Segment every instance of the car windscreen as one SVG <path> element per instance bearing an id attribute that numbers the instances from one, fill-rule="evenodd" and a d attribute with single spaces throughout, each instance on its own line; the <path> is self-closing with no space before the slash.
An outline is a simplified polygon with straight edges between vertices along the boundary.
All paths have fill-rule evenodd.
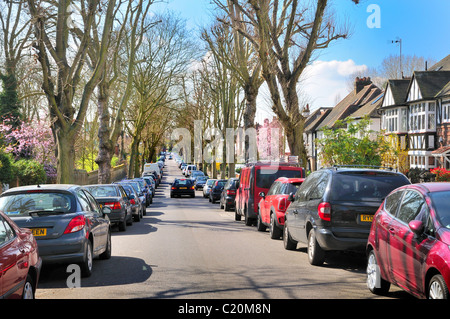
<path id="1" fill-rule="evenodd" d="M 271 168 L 262 168 L 257 171 L 256 177 L 256 187 L 261 188 L 269 189 L 274 181 L 280 177 L 295 178 L 302 178 L 302 170 L 275 169 Z"/>
<path id="2" fill-rule="evenodd" d="M 51 211 L 67 213 L 76 211 L 76 202 L 74 196 L 68 193 L 50 192 L 23 192 L 25 193 L 20 193 L 5 195 L 0 198 L 0 210 L 4 212 L 6 215 L 13 216 L 21 216 L 28 215 L 32 212 L 53 212 Z"/>
<path id="3" fill-rule="evenodd" d="M 190 186 L 192 183 L 192 181 L 187 179 L 183 180 L 175 180 L 173 184 L 179 186 Z"/>
<path id="4" fill-rule="evenodd" d="M 393 190 L 410 182 L 402 175 L 379 172 L 346 172 L 344 173 L 335 174 L 332 181 L 330 193 L 332 200 L 343 201 L 365 201 L 380 202 Z"/>
<path id="5" fill-rule="evenodd" d="M 432 203 L 436 212 L 438 219 L 442 226 L 443 226 L 450 229 L 450 204 L 449 206 L 450 191 L 440 191 L 442 192 L 437 192 L 429 193 L 430 198 L 432 199 Z"/>
<path id="6" fill-rule="evenodd" d="M 106 186 L 86 186 L 86 189 L 95 197 L 116 197 L 120 196 L 116 187 L 112 186 L 108 186 L 104 185 Z"/>

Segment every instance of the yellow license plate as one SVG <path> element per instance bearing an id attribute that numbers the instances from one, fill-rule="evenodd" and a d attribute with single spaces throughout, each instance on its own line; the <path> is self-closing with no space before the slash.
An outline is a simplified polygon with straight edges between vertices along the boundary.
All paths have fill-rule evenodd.
<path id="1" fill-rule="evenodd" d="M 373 215 L 367 215 L 364 214 L 360 215 L 360 220 L 363 222 L 372 222 L 373 218 Z"/>
<path id="2" fill-rule="evenodd" d="M 39 236 L 46 236 L 47 229 L 45 228 L 35 228 L 31 229 L 33 235 L 38 237 Z"/>
<path id="3" fill-rule="evenodd" d="M 180 189 L 187 189 L 187 187 L 180 187 Z"/>

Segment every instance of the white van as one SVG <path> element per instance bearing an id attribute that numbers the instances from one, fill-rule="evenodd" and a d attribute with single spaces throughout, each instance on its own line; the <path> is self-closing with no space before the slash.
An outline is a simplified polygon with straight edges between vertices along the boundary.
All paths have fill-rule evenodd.
<path id="1" fill-rule="evenodd" d="M 185 170 L 185 176 L 187 177 L 191 175 L 192 171 L 198 170 L 197 169 L 196 165 L 188 165 Z"/>
<path id="2" fill-rule="evenodd" d="M 142 175 L 143 175 L 148 172 L 149 173 L 153 171 L 155 171 L 158 176 L 159 181 L 161 181 L 161 177 L 162 178 L 160 169 L 158 163 L 145 163 L 144 166 Z"/>

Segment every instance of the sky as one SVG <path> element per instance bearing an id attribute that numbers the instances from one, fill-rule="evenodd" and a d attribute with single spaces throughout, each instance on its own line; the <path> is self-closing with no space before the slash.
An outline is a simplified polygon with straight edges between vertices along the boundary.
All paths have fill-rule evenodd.
<path id="1" fill-rule="evenodd" d="M 350 0 L 330 0 L 329 4 L 334 11 L 338 23 L 346 23 L 350 29 L 350 37 L 333 42 L 330 46 L 316 54 L 314 60 L 308 67 L 301 85 L 303 91 L 307 94 L 311 109 L 315 109 L 322 106 L 335 106 L 337 97 L 344 98 L 348 92 L 348 78 L 357 71 L 363 71 L 369 68 L 378 68 L 383 59 L 391 55 L 399 55 L 401 46 L 391 41 L 402 39 L 402 55 L 413 55 L 422 56 L 426 59 L 438 61 L 450 54 L 450 0 L 361 0 L 357 6 Z M 179 13 L 181 17 L 186 18 L 188 27 L 194 29 L 210 24 L 212 17 L 211 11 L 213 7 L 210 0 L 166 0 L 154 7 L 155 11 L 168 9 Z M 270 117 L 269 95 L 263 87 L 259 98 L 257 120 L 262 123 L 264 117 Z"/>

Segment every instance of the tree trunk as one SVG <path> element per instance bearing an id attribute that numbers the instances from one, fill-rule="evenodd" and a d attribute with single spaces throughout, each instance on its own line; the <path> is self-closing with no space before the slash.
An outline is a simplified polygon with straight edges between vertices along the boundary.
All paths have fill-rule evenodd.
<path id="1" fill-rule="evenodd" d="M 71 184 L 75 183 L 74 175 L 75 161 L 75 135 L 71 132 L 65 132 L 60 128 L 55 128 L 56 123 L 52 128 L 55 132 L 57 148 L 57 158 L 58 162 L 57 173 L 57 182 L 61 184 Z"/>
<path id="2" fill-rule="evenodd" d="M 107 184 L 111 182 L 111 158 L 114 151 L 114 147 L 113 143 L 110 138 L 110 116 L 108 106 L 108 89 L 106 85 L 102 83 L 98 86 L 99 90 L 98 104 L 99 124 L 99 129 L 98 133 L 99 141 L 99 146 L 98 155 L 95 161 L 98 165 L 98 184 Z"/>
<path id="3" fill-rule="evenodd" d="M 247 85 L 244 89 L 246 104 L 243 114 L 244 127 L 244 131 L 250 128 L 255 128 L 256 101 L 257 95 L 259 90 L 253 87 L 254 86 Z M 251 141 L 249 136 L 245 136 L 245 142 L 244 159 L 245 161 L 249 160 L 250 143 L 256 143 L 256 141 Z M 257 159 L 252 159 L 255 160 Z"/>

